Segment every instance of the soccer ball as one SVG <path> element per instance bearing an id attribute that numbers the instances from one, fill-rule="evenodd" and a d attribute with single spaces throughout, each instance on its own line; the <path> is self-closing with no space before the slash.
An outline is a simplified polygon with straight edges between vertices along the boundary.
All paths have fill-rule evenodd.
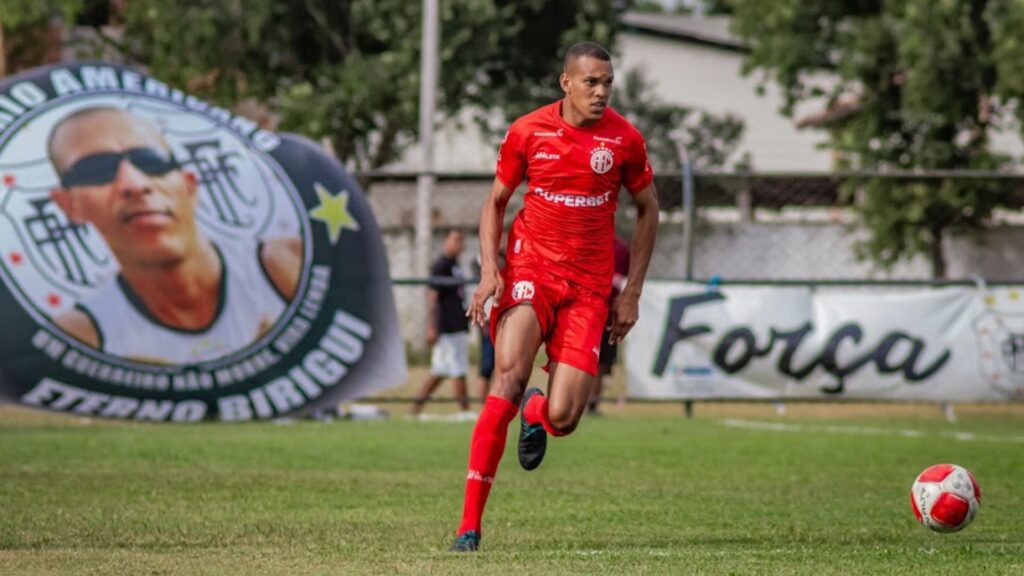
<path id="1" fill-rule="evenodd" d="M 980 507 L 981 491 L 973 475 L 965 468 L 952 464 L 937 464 L 926 469 L 918 475 L 913 484 L 910 493 L 911 507 L 917 520 L 932 530 L 938 532 L 955 532 L 961 530 L 971 523 Z"/>

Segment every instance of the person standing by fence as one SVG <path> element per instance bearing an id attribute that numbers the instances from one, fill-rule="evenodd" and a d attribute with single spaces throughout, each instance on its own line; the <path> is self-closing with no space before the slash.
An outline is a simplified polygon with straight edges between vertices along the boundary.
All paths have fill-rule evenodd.
<path id="1" fill-rule="evenodd" d="M 424 382 L 411 410 L 412 417 L 419 417 L 426 402 L 444 379 L 452 379 L 455 396 L 463 414 L 469 414 L 469 405 L 466 382 L 468 369 L 468 320 L 466 316 L 463 282 L 465 277 L 458 264 L 458 258 L 464 249 L 465 241 L 463 233 L 456 229 L 451 229 L 446 232 L 441 255 L 431 266 L 431 282 L 427 296 L 427 342 L 432 346 L 430 375 Z"/>

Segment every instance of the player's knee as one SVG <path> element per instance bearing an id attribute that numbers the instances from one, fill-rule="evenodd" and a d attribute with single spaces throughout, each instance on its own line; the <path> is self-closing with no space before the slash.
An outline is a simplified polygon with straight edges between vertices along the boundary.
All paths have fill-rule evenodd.
<path id="1" fill-rule="evenodd" d="M 549 419 L 552 426 L 561 433 L 567 435 L 573 432 L 578 425 L 580 418 L 580 414 L 575 411 L 569 410 L 561 410 L 552 408 L 549 403 Z"/>
<path id="2" fill-rule="evenodd" d="M 494 377 L 491 386 L 490 394 L 502 397 L 516 403 L 520 401 L 524 388 L 530 374 L 517 370 L 504 371 Z"/>

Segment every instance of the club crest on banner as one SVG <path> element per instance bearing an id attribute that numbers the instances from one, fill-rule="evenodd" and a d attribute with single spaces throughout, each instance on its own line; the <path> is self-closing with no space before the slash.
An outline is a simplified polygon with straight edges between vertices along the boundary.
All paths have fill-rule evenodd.
<path id="1" fill-rule="evenodd" d="M 974 322 L 973 326 L 977 342 L 979 370 L 986 383 L 1011 398 L 1024 398 L 1024 314 L 1020 313 L 1015 314 L 1002 312 L 990 308 Z"/>
<path id="2" fill-rule="evenodd" d="M 36 407 L 104 417 L 175 421 L 263 419 L 312 410 L 405 380 L 405 362 L 382 239 L 360 187 L 336 161 L 307 139 L 265 131 L 254 122 L 212 105 L 129 68 L 97 62 L 34 69 L 0 81 L 0 182 L 0 323 L 7 327 L 0 336 L 0 398 Z M 175 309 L 174 305 L 175 284 L 194 288 L 195 298 Z"/>

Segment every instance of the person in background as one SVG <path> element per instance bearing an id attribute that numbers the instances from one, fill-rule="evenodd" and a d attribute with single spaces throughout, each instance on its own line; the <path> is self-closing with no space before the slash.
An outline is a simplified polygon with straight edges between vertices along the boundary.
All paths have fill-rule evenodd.
<path id="1" fill-rule="evenodd" d="M 590 399 L 588 405 L 588 413 L 594 415 L 599 414 L 599 405 L 604 386 L 618 359 L 618 343 L 611 343 L 611 324 L 605 326 L 605 334 L 602 339 L 598 364 L 598 373 L 594 379 Z M 614 268 L 611 292 L 609 298 L 609 308 L 614 307 L 615 300 L 625 286 L 629 268 L 630 251 L 627 243 L 616 235 L 614 243 Z"/>
<path id="2" fill-rule="evenodd" d="M 449 229 L 445 235 L 441 255 L 431 266 L 431 282 L 427 296 L 427 343 L 432 346 L 430 375 L 424 382 L 411 410 L 411 416 L 418 417 L 421 413 L 424 405 L 443 380 L 452 378 L 454 391 L 462 413 L 468 415 L 469 411 L 466 378 L 468 370 L 468 320 L 465 307 L 463 282 L 466 278 L 458 263 L 458 258 L 465 248 L 464 234 L 458 229 Z"/>

